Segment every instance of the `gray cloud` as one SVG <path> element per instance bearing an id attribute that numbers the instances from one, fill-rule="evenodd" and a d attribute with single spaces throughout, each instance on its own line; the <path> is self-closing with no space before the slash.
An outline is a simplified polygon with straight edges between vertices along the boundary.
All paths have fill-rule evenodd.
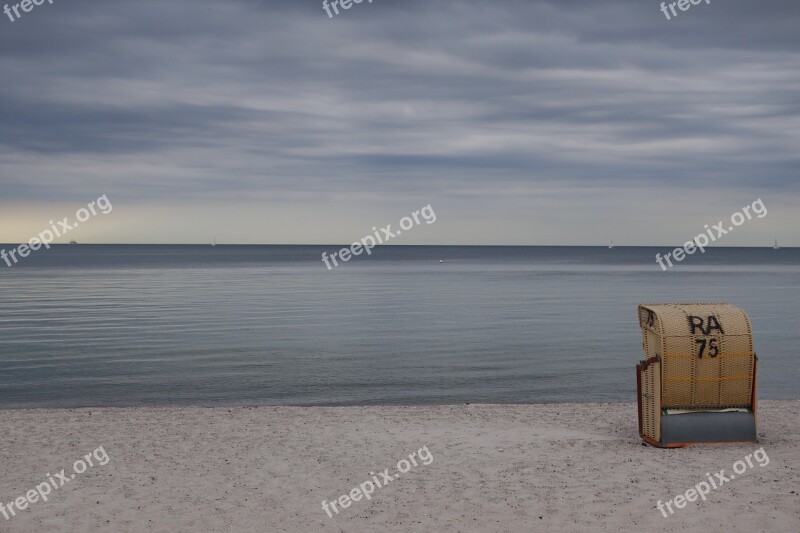
<path id="1" fill-rule="evenodd" d="M 743 197 L 766 190 L 797 199 L 800 137 L 800 4 L 793 0 L 754 2 L 749 0 L 703 3 L 666 22 L 656 1 L 376 1 L 358 5 L 329 20 L 318 1 L 58 1 L 38 7 L 15 22 L 0 18 L 0 188 L 0 202 L 82 201 L 108 191 L 119 202 L 196 202 L 294 198 L 312 210 L 328 196 L 364 193 L 464 199 L 464 213 L 480 207 L 478 197 L 506 195 L 510 204 L 542 188 L 592 187 L 600 206 L 622 187 L 652 192 L 725 188 Z M 576 197 L 557 198 L 567 210 Z"/>

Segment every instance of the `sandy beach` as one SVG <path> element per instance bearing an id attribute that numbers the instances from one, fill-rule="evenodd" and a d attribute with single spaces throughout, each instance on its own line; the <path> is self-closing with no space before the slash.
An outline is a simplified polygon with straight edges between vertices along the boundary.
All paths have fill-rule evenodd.
<path id="1" fill-rule="evenodd" d="M 102 531 L 502 531 L 638 531 L 660 528 L 676 531 L 800 532 L 800 401 L 762 401 L 758 443 L 692 447 L 668 451 L 642 445 L 637 433 L 634 404 L 466 405 L 411 407 L 313 407 L 153 408 L 2 411 L 0 499 L 7 505 L 63 469 L 68 477 L 80 458 L 79 473 L 48 495 L 7 519 L 0 515 L 0 530 L 17 532 Z M 732 465 L 762 447 L 770 462 L 752 464 L 744 473 L 712 490 L 705 501 L 688 502 L 666 518 L 656 507 L 657 500 L 667 501 L 706 480 L 706 473 L 733 472 Z M 321 503 L 335 501 L 361 486 L 353 495 L 328 516 Z M 91 455 L 100 446 L 104 456 Z M 388 469 L 390 482 L 380 475 Z"/>

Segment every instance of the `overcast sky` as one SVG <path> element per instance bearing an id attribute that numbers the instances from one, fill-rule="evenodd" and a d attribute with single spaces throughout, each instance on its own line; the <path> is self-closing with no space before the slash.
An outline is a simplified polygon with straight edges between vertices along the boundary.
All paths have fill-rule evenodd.
<path id="1" fill-rule="evenodd" d="M 723 238 L 722 245 L 800 245 L 800 3 L 796 0 L 711 0 L 667 20 L 655 0 L 451 1 L 367 0 L 330 19 L 318 0 L 117 0 L 111 1 L 53 0 L 12 21 L 2 14 L 0 31 L 0 242 L 22 242 L 105 193 L 112 202 L 113 213 L 89 221 L 68 237 L 83 242 L 156 243 L 233 243 L 349 243 L 430 203 L 438 220 L 396 239 L 395 244 L 607 244 L 680 244 L 760 197 L 769 210 L 766 218 L 750 221 Z"/>

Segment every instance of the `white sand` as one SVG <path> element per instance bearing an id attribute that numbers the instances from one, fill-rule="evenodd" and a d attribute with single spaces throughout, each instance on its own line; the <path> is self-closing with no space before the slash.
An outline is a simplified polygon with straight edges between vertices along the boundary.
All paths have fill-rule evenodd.
<path id="1" fill-rule="evenodd" d="M 421 407 L 105 409 L 0 411 L 2 468 L 0 498 L 5 504 L 45 481 L 45 475 L 66 468 L 69 475 L 75 460 L 102 445 L 111 462 L 91 469 L 7 521 L 0 514 L 0 532 L 169 531 L 603 531 L 800 532 L 800 402 L 761 402 L 759 444 L 699 446 L 671 451 L 640 445 L 634 404 L 470 405 Z M 770 459 L 768 466 L 755 466 L 711 493 L 707 501 L 694 502 L 665 519 L 655 507 L 656 501 L 669 499 L 704 480 L 706 472 L 731 471 L 733 463 L 762 446 Z M 388 466 L 395 473 L 397 461 L 426 445 L 434 458 L 430 465 L 413 467 L 408 473 L 329 519 L 320 502 L 337 498 Z"/>

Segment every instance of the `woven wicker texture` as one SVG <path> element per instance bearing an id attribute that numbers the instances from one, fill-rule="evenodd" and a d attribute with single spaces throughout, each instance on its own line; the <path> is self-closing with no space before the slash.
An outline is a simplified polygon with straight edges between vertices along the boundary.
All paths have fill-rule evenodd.
<path id="1" fill-rule="evenodd" d="M 660 441 L 661 437 L 661 421 L 660 417 L 661 403 L 660 363 L 657 362 L 649 365 L 646 369 L 642 370 L 641 381 L 642 426 L 642 434 L 656 441 Z"/>
<path id="2" fill-rule="evenodd" d="M 644 304 L 639 306 L 639 322 L 643 332 L 644 350 L 647 358 L 660 357 L 661 407 L 687 409 L 733 407 L 751 407 L 755 358 L 751 327 L 748 315 L 742 310 L 727 303 L 692 303 L 688 304 Z"/>

